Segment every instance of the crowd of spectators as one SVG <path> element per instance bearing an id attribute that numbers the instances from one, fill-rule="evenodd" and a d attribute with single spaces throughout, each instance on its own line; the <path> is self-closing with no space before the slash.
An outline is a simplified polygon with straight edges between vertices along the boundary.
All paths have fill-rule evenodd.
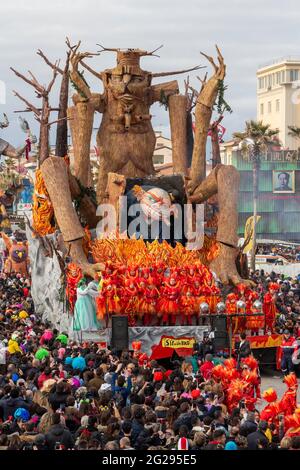
<path id="1" fill-rule="evenodd" d="M 224 401 L 222 386 L 210 377 L 210 370 L 225 359 L 223 354 L 216 354 L 208 338 L 196 345 L 192 356 L 163 362 L 149 361 L 140 362 L 134 351 L 101 350 L 95 342 L 85 346 L 69 339 L 67 332 L 60 332 L 36 316 L 30 294 L 30 281 L 17 275 L 2 275 L 0 285 L 0 450 L 59 450 L 63 449 L 94 450 L 140 449 L 144 450 L 183 449 L 201 450 L 216 449 L 234 450 L 241 449 L 300 449 L 300 437 L 289 438 L 271 428 L 267 422 L 261 420 L 259 410 L 248 412 L 243 402 L 229 413 Z M 300 314 L 299 295 L 299 281 L 284 280 L 272 273 L 268 276 L 260 271 L 252 275 L 257 283 L 257 289 L 263 293 L 268 283 L 268 278 L 281 284 L 276 306 L 280 312 L 277 322 L 279 327 L 285 315 L 285 323 L 292 319 L 293 328 L 299 327 L 298 318 Z"/>

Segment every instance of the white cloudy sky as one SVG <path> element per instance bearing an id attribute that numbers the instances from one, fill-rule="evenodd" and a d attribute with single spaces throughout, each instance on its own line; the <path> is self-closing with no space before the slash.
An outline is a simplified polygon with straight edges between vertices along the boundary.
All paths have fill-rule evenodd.
<path id="1" fill-rule="evenodd" d="M 299 28 L 300 6 L 299 0 L 195 0 L 20 0 L 2 1 L 0 5 L 1 22 L 0 33 L 0 80 L 4 81 L 7 87 L 6 104 L 0 104 L 0 113 L 6 111 L 11 121 L 9 129 L 1 132 L 1 136 L 18 146 L 25 138 L 17 124 L 17 115 L 12 112 L 17 109 L 23 109 L 23 105 L 11 94 L 14 88 L 31 100 L 33 90 L 15 77 L 8 67 L 12 66 L 23 72 L 30 70 L 45 84 L 48 80 L 50 70 L 35 53 L 39 47 L 52 59 L 63 58 L 65 49 L 64 44 L 65 37 L 69 36 L 73 42 L 82 39 L 82 49 L 96 51 L 96 42 L 109 47 L 137 47 L 150 50 L 164 43 L 164 47 L 160 52 L 160 58 L 144 58 L 142 64 L 145 69 L 156 71 L 172 70 L 205 63 L 205 59 L 200 56 L 200 50 L 213 55 L 215 42 L 221 47 L 227 66 L 227 76 L 226 81 L 229 86 L 227 99 L 235 112 L 224 120 L 228 139 L 234 130 L 242 129 L 245 119 L 256 118 L 256 82 L 255 75 L 258 65 L 283 56 L 300 56 Z M 168 132 L 168 114 L 158 106 L 152 109 L 155 128 Z M 114 64 L 114 54 L 106 53 L 90 61 L 91 66 L 100 70 Z M 100 85 L 92 78 L 90 82 L 94 90 Z M 57 93 L 53 93 L 52 104 L 56 104 Z M 183 80 L 178 75 L 179 83 Z"/>

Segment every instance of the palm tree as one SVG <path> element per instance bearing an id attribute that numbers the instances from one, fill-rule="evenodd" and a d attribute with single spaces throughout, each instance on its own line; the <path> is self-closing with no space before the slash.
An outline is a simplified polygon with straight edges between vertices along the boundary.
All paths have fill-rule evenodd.
<path id="1" fill-rule="evenodd" d="M 232 134 L 238 143 L 239 141 L 242 154 L 248 161 L 252 162 L 253 178 L 253 243 L 251 255 L 251 270 L 255 272 L 256 237 L 257 208 L 258 196 L 259 170 L 260 166 L 261 155 L 265 154 L 269 146 L 275 143 L 278 143 L 278 137 L 279 130 L 270 129 L 270 124 L 265 124 L 261 121 L 249 120 L 251 121 L 246 121 L 246 127 L 244 132 L 239 132 Z"/>
<path id="2" fill-rule="evenodd" d="M 300 139 L 300 128 L 296 126 L 288 126 L 288 130 L 289 129 L 288 135 L 293 137 L 297 139 Z"/>

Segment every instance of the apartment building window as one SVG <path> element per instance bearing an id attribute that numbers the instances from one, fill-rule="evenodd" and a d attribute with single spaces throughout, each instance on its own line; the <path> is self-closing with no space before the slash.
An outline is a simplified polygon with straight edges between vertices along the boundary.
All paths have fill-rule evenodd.
<path id="1" fill-rule="evenodd" d="M 277 86 L 278 85 L 280 84 L 280 72 L 276 72 L 276 82 L 275 80 Z"/>
<path id="2" fill-rule="evenodd" d="M 260 114 L 263 115 L 264 113 L 264 105 L 262 102 L 260 105 Z"/>
<path id="3" fill-rule="evenodd" d="M 159 155 L 159 154 L 157 155 L 153 155 L 153 164 L 164 164 L 164 155 Z"/>
<path id="4" fill-rule="evenodd" d="M 269 101 L 268 104 L 268 113 L 271 113 L 272 112 L 272 108 L 271 101 Z"/>
<path id="5" fill-rule="evenodd" d="M 259 78 L 258 81 L 258 87 L 259 89 L 263 89 L 264 87 L 264 78 Z"/>
<path id="6" fill-rule="evenodd" d="M 285 71 L 281 71 L 281 83 L 284 83 L 285 81 Z"/>
<path id="7" fill-rule="evenodd" d="M 280 101 L 278 98 L 276 101 L 276 112 L 279 112 L 280 110 Z"/>
<path id="8" fill-rule="evenodd" d="M 290 75 L 290 81 L 297 81 L 298 79 L 298 71 L 297 69 L 293 69 L 289 71 Z"/>
<path id="9" fill-rule="evenodd" d="M 268 88 L 270 87 L 271 89 L 272 85 L 272 76 L 271 74 L 267 76 L 267 84 Z"/>

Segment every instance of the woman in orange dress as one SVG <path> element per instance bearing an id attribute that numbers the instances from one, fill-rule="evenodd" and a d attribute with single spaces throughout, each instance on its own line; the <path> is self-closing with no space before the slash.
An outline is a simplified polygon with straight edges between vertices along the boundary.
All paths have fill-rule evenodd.
<path id="1" fill-rule="evenodd" d="M 122 313 L 128 316 L 128 326 L 136 326 L 136 317 L 138 301 L 138 292 L 137 287 L 133 280 L 127 279 L 125 285 L 122 290 Z"/>
<path id="2" fill-rule="evenodd" d="M 184 286 L 183 289 L 182 295 L 180 299 L 181 324 L 181 326 L 185 326 L 186 325 L 191 326 L 192 324 L 192 318 L 195 313 L 195 299 L 193 294 L 192 287 L 188 286 Z"/>
<path id="3" fill-rule="evenodd" d="M 176 324 L 176 318 L 180 311 L 180 304 L 179 306 L 180 298 L 180 283 L 177 278 L 177 277 L 171 274 L 170 278 L 164 278 L 164 285 L 161 290 L 161 297 L 158 303 L 158 308 L 161 318 L 162 324 L 166 324 L 166 326 L 169 322 L 172 326 Z"/>
<path id="4" fill-rule="evenodd" d="M 151 325 L 153 316 L 156 315 L 157 311 L 157 304 L 159 297 L 159 291 L 155 285 L 155 281 L 154 278 L 150 277 L 149 276 L 148 283 L 146 286 L 145 293 L 145 297 L 146 301 L 144 319 L 144 324 L 145 326 L 149 326 Z"/>

